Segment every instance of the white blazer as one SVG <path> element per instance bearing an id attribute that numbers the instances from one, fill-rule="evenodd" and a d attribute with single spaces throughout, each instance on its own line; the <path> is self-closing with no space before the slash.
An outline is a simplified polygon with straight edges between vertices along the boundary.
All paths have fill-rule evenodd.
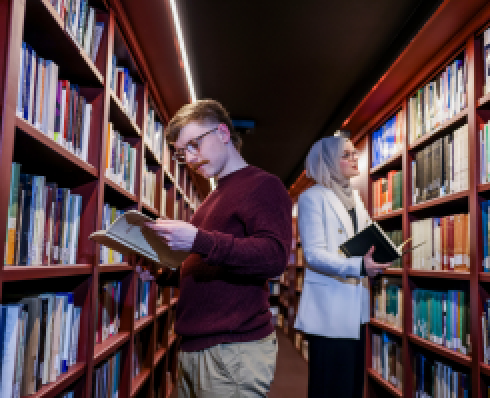
<path id="1" fill-rule="evenodd" d="M 294 327 L 306 333 L 334 338 L 350 338 L 359 339 L 360 323 L 367 323 L 370 318 L 369 290 L 367 277 L 360 277 L 362 257 L 345 258 L 339 252 L 339 246 L 354 234 L 354 227 L 350 216 L 342 203 L 332 190 L 320 185 L 316 185 L 304 191 L 299 197 L 298 204 L 299 231 L 306 262 L 304 285 Z M 357 191 L 353 190 L 353 194 L 355 198 L 358 232 L 372 221 Z"/>

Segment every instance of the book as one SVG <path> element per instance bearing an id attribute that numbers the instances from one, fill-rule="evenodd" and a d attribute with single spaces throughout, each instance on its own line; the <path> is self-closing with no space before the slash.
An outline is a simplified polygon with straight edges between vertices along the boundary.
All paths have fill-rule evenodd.
<path id="1" fill-rule="evenodd" d="M 96 231 L 90 235 L 91 239 L 112 249 L 120 253 L 127 254 L 134 253 L 144 257 L 153 262 L 172 268 L 178 268 L 190 253 L 181 251 L 174 251 L 159 238 L 150 228 L 144 228 L 144 223 L 153 221 L 152 219 L 135 210 L 129 210 L 119 217 L 111 224 L 107 230 Z"/>

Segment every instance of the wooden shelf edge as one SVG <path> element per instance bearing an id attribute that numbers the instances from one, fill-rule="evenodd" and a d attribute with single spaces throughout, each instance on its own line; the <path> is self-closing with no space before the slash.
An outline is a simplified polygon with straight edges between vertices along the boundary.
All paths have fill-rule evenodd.
<path id="1" fill-rule="evenodd" d="M 413 277 L 434 278 L 449 279 L 466 280 L 470 280 L 470 272 L 450 271 L 433 271 L 408 269 L 408 275 Z"/>
<path id="2" fill-rule="evenodd" d="M 381 275 L 392 276 L 402 276 L 403 272 L 403 269 L 401 268 L 386 268 L 381 274 Z"/>
<path id="3" fill-rule="evenodd" d="M 372 217 L 372 220 L 378 222 L 387 220 L 392 219 L 397 217 L 401 217 L 403 214 L 403 208 L 401 208 L 383 215 L 377 216 Z"/>
<path id="4" fill-rule="evenodd" d="M 480 108 L 484 106 L 489 104 L 490 102 L 490 92 L 481 97 L 477 100 L 477 108 Z"/>
<path id="5" fill-rule="evenodd" d="M 120 112 L 126 116 L 128 124 L 130 125 L 134 132 L 137 136 L 141 136 L 141 130 L 137 124 L 132 120 L 126 112 L 121 101 L 116 95 L 116 93 L 112 90 L 110 90 L 110 97 L 114 102 L 115 105 L 119 108 Z"/>
<path id="6" fill-rule="evenodd" d="M 127 263 L 119 263 L 115 264 L 100 264 L 98 265 L 98 269 L 99 273 L 119 272 L 122 271 L 131 271 L 134 269 Z"/>
<path id="7" fill-rule="evenodd" d="M 157 306 L 156 312 L 156 316 L 157 318 L 161 316 L 167 312 L 169 308 L 169 306 L 164 304 L 158 307 Z"/>
<path id="8" fill-rule="evenodd" d="M 417 151 L 421 149 L 426 143 L 428 141 L 442 132 L 443 132 L 449 128 L 454 124 L 455 124 L 468 115 L 468 108 L 466 108 L 441 125 L 441 126 L 434 130 L 430 133 L 423 136 L 416 140 L 413 144 L 409 146 L 408 151 Z"/>
<path id="9" fill-rule="evenodd" d="M 96 344 L 95 345 L 93 360 L 94 364 L 92 365 L 95 366 L 105 359 L 114 352 L 120 347 L 124 344 L 129 341 L 130 336 L 130 332 L 121 332 L 116 335 L 108 338 L 104 342 Z"/>
<path id="10" fill-rule="evenodd" d="M 141 331 L 141 330 L 145 328 L 153 322 L 154 318 L 154 316 L 153 315 L 149 315 L 144 317 L 139 319 L 140 320 L 135 320 L 134 325 L 134 332 L 137 333 Z"/>
<path id="11" fill-rule="evenodd" d="M 480 271 L 479 274 L 479 281 L 484 282 L 490 282 L 490 272 L 484 272 Z"/>
<path id="12" fill-rule="evenodd" d="M 123 188 L 117 184 L 109 178 L 104 176 L 104 184 L 117 192 L 125 197 L 129 200 L 135 203 L 139 202 L 138 201 L 138 198 L 133 194 Z"/>
<path id="13" fill-rule="evenodd" d="M 87 275 L 92 273 L 92 266 L 88 263 L 83 265 L 31 265 L 5 266 L 1 272 L 3 282 L 9 282 L 27 280 L 53 278 L 83 275 Z"/>
<path id="14" fill-rule="evenodd" d="M 485 375 L 490 377 L 490 365 L 488 365 L 482 362 L 480 362 L 480 372 L 484 374 Z"/>
<path id="15" fill-rule="evenodd" d="M 394 155 L 380 164 L 370 169 L 370 174 L 376 174 L 385 168 L 388 168 L 393 164 L 399 161 L 401 161 L 402 157 L 402 152 L 404 151 L 400 151 Z"/>
<path id="16" fill-rule="evenodd" d="M 386 380 L 373 369 L 371 368 L 367 370 L 368 375 L 374 380 L 380 384 L 392 394 L 397 397 L 403 397 L 403 395 L 401 391 L 392 384 Z"/>
<path id="17" fill-rule="evenodd" d="M 479 184 L 477 185 L 477 189 L 479 193 L 490 191 L 490 183 L 482 183 L 484 184 Z"/>
<path id="18" fill-rule="evenodd" d="M 15 118 L 15 126 L 29 136 L 38 142 L 73 164 L 74 164 L 79 168 L 93 177 L 98 179 L 98 171 L 94 166 L 84 161 L 45 134 L 23 118 L 16 115 Z"/>
<path id="19" fill-rule="evenodd" d="M 151 161 L 158 164 L 158 166 L 162 166 L 162 162 L 155 153 L 152 149 L 147 143 L 148 142 L 144 142 L 144 146 L 149 153 L 150 153 L 152 157 Z"/>
<path id="20" fill-rule="evenodd" d="M 465 190 L 456 193 L 447 195 L 434 199 L 429 200 L 425 202 L 414 205 L 409 206 L 408 212 L 411 213 L 423 210 L 440 205 L 461 199 L 466 197 L 467 199 L 469 196 L 469 190 Z"/>
<path id="21" fill-rule="evenodd" d="M 177 304 L 178 300 L 178 298 L 173 298 L 171 299 L 170 300 L 170 306 L 173 306 Z"/>
<path id="22" fill-rule="evenodd" d="M 159 211 L 155 209 L 155 208 L 148 205 L 143 202 L 142 201 L 142 206 L 145 210 L 149 212 L 156 217 L 160 217 Z"/>
<path id="23" fill-rule="evenodd" d="M 436 344 L 412 334 L 408 334 L 408 338 L 412 343 L 424 348 L 435 353 L 444 357 L 467 367 L 471 367 L 471 357 L 451 350 L 445 347 Z"/>
<path id="24" fill-rule="evenodd" d="M 156 351 L 155 354 L 153 366 L 156 367 L 157 367 L 160 362 L 165 356 L 167 352 L 167 349 L 165 348 L 161 348 Z"/>
<path id="25" fill-rule="evenodd" d="M 139 391 L 143 385 L 149 378 L 151 370 L 151 369 L 147 368 L 143 368 L 140 372 L 136 377 L 132 378 L 131 383 L 131 392 L 130 397 L 134 397 Z"/>
<path id="26" fill-rule="evenodd" d="M 69 386 L 82 376 L 86 369 L 86 363 L 78 363 L 70 367 L 69 367 L 67 372 L 59 376 L 55 382 L 44 385 L 41 389 L 34 394 L 27 396 L 21 398 L 46 398 L 55 396 L 65 390 Z"/>
<path id="27" fill-rule="evenodd" d="M 371 318 L 370 321 L 370 325 L 372 325 L 378 328 L 386 331 L 390 333 L 398 336 L 401 337 L 403 336 L 403 331 L 400 329 L 394 326 L 379 320 L 375 318 Z"/>

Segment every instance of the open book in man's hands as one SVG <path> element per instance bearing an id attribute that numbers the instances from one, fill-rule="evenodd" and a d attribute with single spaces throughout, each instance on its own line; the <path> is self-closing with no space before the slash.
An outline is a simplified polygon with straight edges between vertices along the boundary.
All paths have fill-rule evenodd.
<path id="1" fill-rule="evenodd" d="M 412 250 L 419 246 L 413 247 L 406 251 L 402 251 L 404 245 L 410 241 L 410 239 L 407 240 L 399 246 L 396 246 L 377 223 L 373 221 L 373 222 L 341 245 L 338 249 L 347 257 L 361 257 L 365 255 L 373 245 L 375 249 L 373 253 L 373 260 L 377 263 L 390 263 L 400 257 L 408 251 Z"/>
<path id="2" fill-rule="evenodd" d="M 173 268 L 178 268 L 190 253 L 186 252 L 172 250 L 152 229 L 143 227 L 145 222 L 155 221 L 136 210 L 129 210 L 116 219 L 107 230 L 102 230 L 95 232 L 90 235 L 91 239 L 123 254 L 138 254 L 156 263 Z"/>

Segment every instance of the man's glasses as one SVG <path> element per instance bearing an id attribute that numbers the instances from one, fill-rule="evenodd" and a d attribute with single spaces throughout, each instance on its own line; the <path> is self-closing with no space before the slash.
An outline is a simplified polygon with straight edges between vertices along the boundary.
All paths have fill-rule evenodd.
<path id="1" fill-rule="evenodd" d="M 199 152 L 202 139 L 207 135 L 214 132 L 214 131 L 218 130 L 219 126 L 206 132 L 195 138 L 190 140 L 185 144 L 183 148 L 176 149 L 174 156 L 173 154 L 173 159 L 180 163 L 185 163 L 186 161 L 185 155 L 186 151 L 193 156 Z"/>

